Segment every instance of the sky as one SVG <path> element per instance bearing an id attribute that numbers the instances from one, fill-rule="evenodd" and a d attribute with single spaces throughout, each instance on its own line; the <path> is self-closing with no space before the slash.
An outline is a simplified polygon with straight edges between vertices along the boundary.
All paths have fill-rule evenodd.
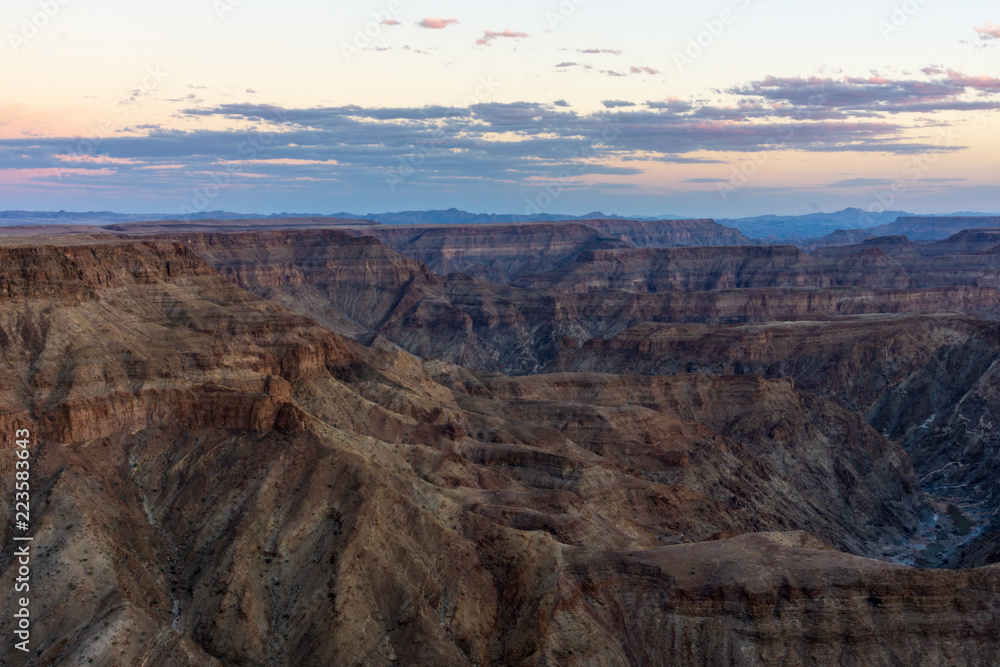
<path id="1" fill-rule="evenodd" d="M 0 7 L 0 209 L 88 210 L 189 215 L 205 211 L 359 213 L 458 207 L 472 212 L 655 215 L 728 218 L 857 208 L 916 212 L 1000 211 L 1000 5 L 978 0 L 859 1 L 721 0 L 701 3 L 636 0 L 507 0 L 501 4 L 438 0 L 317 1 L 237 0 L 5 0 Z"/>

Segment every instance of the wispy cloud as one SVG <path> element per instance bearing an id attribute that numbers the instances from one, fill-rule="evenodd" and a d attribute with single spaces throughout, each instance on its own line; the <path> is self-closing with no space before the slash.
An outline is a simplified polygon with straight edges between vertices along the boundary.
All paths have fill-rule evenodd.
<path id="1" fill-rule="evenodd" d="M 697 184 L 704 184 L 727 183 L 731 180 L 729 179 L 702 177 L 692 178 L 683 179 L 679 182 Z"/>
<path id="2" fill-rule="evenodd" d="M 493 41 L 499 38 L 511 38 L 518 39 L 528 37 L 528 34 L 524 32 L 516 32 L 506 28 L 503 32 L 490 31 L 490 30 L 485 31 L 484 36 L 476 41 L 476 44 L 483 45 L 488 45 Z"/>
<path id="3" fill-rule="evenodd" d="M 887 178 L 871 178 L 859 177 L 857 178 L 845 179 L 828 184 L 824 187 L 845 188 L 884 187 L 893 185 L 898 180 Z M 924 179 L 915 179 L 914 182 L 930 184 L 938 184 L 958 182 L 966 180 L 959 178 L 928 178 Z"/>
<path id="4" fill-rule="evenodd" d="M 974 29 L 979 35 L 981 39 L 986 40 L 1000 39 L 1000 25 L 998 25 L 988 22 L 981 26 Z"/>
<path id="5" fill-rule="evenodd" d="M 968 76 L 956 71 L 933 66 L 924 69 L 924 74 L 938 77 L 930 80 L 890 79 L 883 76 L 830 78 L 812 77 L 777 77 L 773 76 L 728 90 L 732 94 L 788 104 L 817 111 L 837 111 L 854 116 L 868 114 L 928 112 L 951 110 L 977 110 L 1000 109 L 1000 100 L 962 97 L 971 92 L 987 93 L 1000 91 L 1000 79 L 987 76 Z"/>
<path id="6" fill-rule="evenodd" d="M 584 49 L 577 49 L 577 52 L 584 54 L 606 54 L 618 56 L 623 55 L 623 51 L 614 49 L 592 48 L 588 48 Z"/>
<path id="7" fill-rule="evenodd" d="M 827 185 L 826 187 L 844 188 L 863 187 L 879 187 L 891 185 L 895 182 L 894 179 L 880 178 L 871 178 L 857 177 L 859 178 L 844 179 Z"/>
<path id="8" fill-rule="evenodd" d="M 427 17 L 418 22 L 418 25 L 423 28 L 428 29 L 441 30 L 446 28 L 450 25 L 460 23 L 456 18 L 449 18 Z"/>
<path id="9" fill-rule="evenodd" d="M 660 74 L 660 71 L 654 68 L 645 66 L 631 66 L 626 72 L 609 69 L 604 69 L 596 70 L 601 74 L 612 77 L 624 77 L 637 74 L 656 75 Z M 576 67 L 586 70 L 594 70 L 595 68 L 590 64 L 573 61 L 565 61 L 556 65 L 557 68 L 562 69 Z"/>

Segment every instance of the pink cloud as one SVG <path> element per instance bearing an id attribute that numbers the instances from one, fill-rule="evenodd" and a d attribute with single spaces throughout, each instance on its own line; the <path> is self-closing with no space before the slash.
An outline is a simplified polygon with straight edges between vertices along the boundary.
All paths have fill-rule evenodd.
<path id="1" fill-rule="evenodd" d="M 0 169 L 0 186 L 36 184 L 40 181 L 44 183 L 52 179 L 74 175 L 85 176 L 110 176 L 118 173 L 112 168 L 87 169 L 81 168 L 27 168 L 25 169 Z"/>
<path id="2" fill-rule="evenodd" d="M 1000 78 L 984 76 L 968 76 L 953 70 L 947 70 L 948 80 L 963 86 L 980 90 L 1000 90 Z"/>
<path id="3" fill-rule="evenodd" d="M 498 38 L 524 38 L 528 36 L 527 33 L 521 32 L 517 32 L 506 29 L 500 32 L 486 30 L 482 38 L 478 39 L 476 43 L 480 45 L 487 45 L 494 40 Z"/>
<path id="4" fill-rule="evenodd" d="M 139 162 L 130 158 L 114 158 L 106 155 L 68 154 L 60 154 L 52 156 L 62 162 L 77 163 L 112 164 L 136 164 Z"/>
<path id="5" fill-rule="evenodd" d="M 383 25 L 392 26 L 396 26 L 400 25 L 400 21 L 393 19 L 385 19 L 381 21 L 382 26 Z"/>
<path id="6" fill-rule="evenodd" d="M 446 28 L 452 24 L 457 24 L 458 20 L 454 18 L 449 18 L 447 19 L 435 17 L 426 17 L 417 24 L 423 28 L 428 29 L 441 30 Z"/>
<path id="7" fill-rule="evenodd" d="M 983 26 L 974 28 L 979 35 L 981 39 L 985 40 L 1000 39 L 1000 25 L 997 25 L 987 22 Z"/>
<path id="8" fill-rule="evenodd" d="M 656 69 L 650 67 L 642 66 L 639 67 L 635 66 L 631 66 L 629 71 L 633 74 L 641 74 L 643 73 L 651 75 L 655 75 L 660 73 L 660 71 Z"/>

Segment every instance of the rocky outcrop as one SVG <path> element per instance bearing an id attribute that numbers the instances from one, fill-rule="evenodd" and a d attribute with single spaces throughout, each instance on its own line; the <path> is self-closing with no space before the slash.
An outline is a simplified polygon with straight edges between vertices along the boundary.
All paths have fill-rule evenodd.
<path id="1" fill-rule="evenodd" d="M 1000 364 L 1000 326 L 969 317 L 941 314 L 817 322 L 725 326 L 645 324 L 608 339 L 566 343 L 551 369 L 560 371 L 671 374 L 681 372 L 751 374 L 759 377 L 793 377 L 798 387 L 825 397 L 861 415 L 880 432 L 906 446 L 926 488 L 945 497 L 962 499 L 971 505 L 980 527 L 1000 519 L 1000 513 L 993 499 L 1000 495 L 1000 448 L 993 417 L 1000 402 L 996 389 Z M 949 560 L 948 565 L 996 563 L 996 534 L 967 545 L 968 553 Z"/>
<path id="2" fill-rule="evenodd" d="M 593 228 L 604 234 L 620 239 L 640 248 L 730 246 L 752 245 L 753 241 L 734 228 L 723 226 L 710 219 L 641 221 L 620 219 L 597 219 L 580 221 L 585 225 Z"/>
<path id="3" fill-rule="evenodd" d="M 857 243 L 847 243 L 833 245 L 828 247 L 822 246 L 810 251 L 813 256 L 819 258 L 837 258 L 861 253 L 867 250 L 878 248 L 892 257 L 912 257 L 921 256 L 923 252 L 933 244 L 919 244 L 910 240 L 904 235 L 885 236 L 866 238 Z"/>
<path id="4" fill-rule="evenodd" d="M 443 275 L 459 272 L 500 283 L 508 283 L 522 275 L 557 268 L 570 261 L 588 247 L 624 247 L 629 243 L 603 234 L 581 223 L 521 223 L 505 225 L 398 227 L 365 230 L 363 234 L 375 237 L 389 248 L 425 264 L 435 273 Z"/>
<path id="5" fill-rule="evenodd" d="M 840 262 L 871 252 L 874 247 L 892 256 L 908 277 L 913 287 L 921 288 L 966 285 L 999 287 L 1000 283 L 1000 231 L 988 229 L 977 230 L 962 231 L 940 242 L 920 244 L 909 242 L 903 237 L 884 237 L 868 239 L 861 244 L 817 249 L 812 256 L 826 260 L 836 259 Z"/>
<path id="6" fill-rule="evenodd" d="M 433 291 L 444 281 L 422 264 L 391 251 L 372 237 L 357 238 L 342 231 L 309 231 L 305 232 L 271 232 L 259 234 L 201 234 L 180 237 L 187 248 L 210 263 L 223 277 L 241 287 L 310 316 L 325 326 L 343 335 L 358 336 L 375 330 L 413 294 Z"/>
<path id="7" fill-rule="evenodd" d="M 607 248 L 736 245 L 745 245 L 751 242 L 737 231 L 708 220 L 682 221 L 634 221 L 611 219 L 578 222 L 418 226 L 372 228 L 361 232 L 379 239 L 388 247 L 425 264 L 434 272 L 442 275 L 459 272 L 500 283 L 510 283 L 525 275 L 544 272 L 564 266 L 585 251 Z"/>
<path id="8" fill-rule="evenodd" d="M 764 534 L 624 554 L 569 554 L 571 582 L 560 585 L 561 628 L 576 626 L 572 641 L 553 641 L 560 665 L 607 664 L 655 665 L 672 664 L 728 664 L 752 666 L 802 664 L 833 665 L 993 665 L 998 627 L 996 603 L 1000 592 L 1000 568 L 962 572 L 920 571 L 855 558 L 829 550 L 819 540 L 800 534 Z M 623 626 L 633 631 L 626 645 L 606 641 L 596 629 Z M 577 611 L 584 605 L 591 615 L 582 623 Z M 911 620 L 898 625 L 899 617 Z"/>
<path id="9" fill-rule="evenodd" d="M 611 290 L 654 293 L 672 290 L 685 291 L 708 291 L 726 289 L 807 287 L 814 288 L 849 287 L 905 289 L 911 286 L 912 280 L 898 263 L 886 253 L 876 248 L 828 261 L 821 261 L 792 246 L 745 246 L 745 247 L 597 250 L 583 252 L 571 263 L 560 269 L 543 274 L 524 277 L 515 284 L 523 288 L 576 292 Z"/>
<path id="10" fill-rule="evenodd" d="M 985 216 L 976 217 L 972 216 L 899 216 L 895 221 L 865 229 L 839 229 L 816 240 L 805 242 L 804 245 L 816 248 L 857 244 L 870 237 L 906 236 L 913 241 L 925 242 L 945 240 L 953 235 L 973 230 L 981 229 L 1000 228 L 1000 218 Z"/>

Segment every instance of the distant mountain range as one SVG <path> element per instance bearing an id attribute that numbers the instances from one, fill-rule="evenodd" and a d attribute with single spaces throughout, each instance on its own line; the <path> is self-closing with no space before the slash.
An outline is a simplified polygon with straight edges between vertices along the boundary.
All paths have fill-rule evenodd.
<path id="1" fill-rule="evenodd" d="M 734 219 L 717 219 L 718 223 L 738 230 L 748 237 L 765 242 L 802 243 L 823 238 L 856 242 L 868 236 L 910 232 L 915 240 L 945 238 L 954 225 L 929 221 L 953 218 L 956 224 L 974 227 L 996 224 L 984 219 L 994 214 L 963 212 L 945 215 L 916 215 L 903 211 L 888 211 L 881 213 L 869 213 L 861 209 L 848 208 L 841 211 L 790 216 L 769 215 Z M 211 220 L 298 218 L 307 217 L 373 221 L 386 225 L 482 224 L 533 222 L 551 222 L 611 219 L 647 221 L 664 220 L 683 220 L 684 216 L 668 215 L 645 217 L 639 216 L 629 217 L 597 211 L 578 216 L 551 214 L 530 215 L 473 213 L 452 208 L 445 210 L 411 211 L 359 214 L 344 212 L 328 214 L 302 213 L 244 214 L 225 211 L 211 211 L 185 218 L 189 220 Z M 94 212 L 66 212 L 0 211 L 0 226 L 49 224 L 102 226 L 132 222 L 144 222 L 177 219 L 178 215 L 166 213 L 133 214 L 104 211 Z M 893 226 L 900 219 L 907 220 L 907 230 Z M 916 229 L 921 218 L 928 219 L 927 229 Z"/>
<path id="2" fill-rule="evenodd" d="M 332 217 L 348 219 L 366 219 L 389 225 L 465 224 L 504 224 L 524 222 L 553 222 L 610 219 L 649 220 L 674 220 L 687 219 L 682 216 L 670 215 L 651 217 L 628 217 L 615 214 L 606 214 L 600 211 L 596 211 L 580 216 L 553 214 L 524 215 L 512 214 L 476 214 L 453 208 L 447 210 L 407 211 L 392 213 L 371 213 L 364 215 L 348 213 L 335 213 Z"/>
<path id="3" fill-rule="evenodd" d="M 816 213 L 792 216 L 769 215 L 746 218 L 716 220 L 721 224 L 739 229 L 742 233 L 753 238 L 771 241 L 788 241 L 812 239 L 824 236 L 839 230 L 854 230 L 867 229 L 894 222 L 897 218 L 914 215 L 904 211 L 889 211 L 873 214 L 858 208 L 849 208 L 833 213 Z"/>
<path id="4" fill-rule="evenodd" d="M 224 211 L 210 211 L 184 217 L 189 220 L 277 219 L 298 218 L 333 218 L 355 220 L 371 220 L 383 224 L 406 225 L 515 223 L 520 222 L 552 222 L 606 219 L 655 220 L 673 220 L 686 219 L 682 216 L 670 215 L 654 217 L 628 217 L 596 211 L 580 216 L 553 214 L 527 215 L 507 214 L 476 214 L 453 208 L 445 210 L 411 211 L 361 214 L 345 212 L 328 214 L 316 213 L 295 213 L 249 214 Z M 170 213 L 134 214 L 104 211 L 92 212 L 68 212 L 0 211 L 0 225 L 49 224 L 90 224 L 102 226 L 110 224 L 157 221 L 178 219 L 179 215 Z"/>

